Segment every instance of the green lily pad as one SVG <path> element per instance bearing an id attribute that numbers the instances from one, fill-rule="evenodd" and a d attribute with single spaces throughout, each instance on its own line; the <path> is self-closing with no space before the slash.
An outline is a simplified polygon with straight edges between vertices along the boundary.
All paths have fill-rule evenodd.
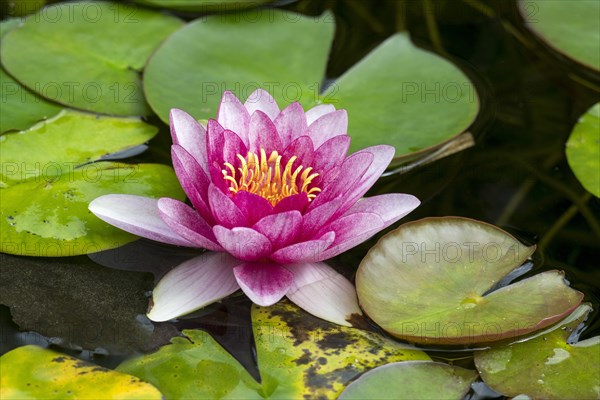
<path id="1" fill-rule="evenodd" d="M 252 311 L 253 327 L 261 383 L 256 382 L 242 366 L 204 331 L 188 330 L 183 332 L 188 338 L 174 338 L 171 345 L 165 346 L 155 353 L 125 362 L 119 366 L 118 370 L 144 379 L 158 387 L 167 398 L 330 398 L 335 399 L 348 383 L 367 370 L 387 362 L 411 360 L 430 360 L 426 353 L 408 348 L 374 333 L 332 324 L 312 316 L 289 303 L 283 301 L 271 307 L 254 306 Z"/>
<path id="2" fill-rule="evenodd" d="M 39 176 L 26 182 L 0 190 L 0 235 L 1 251 L 9 254 L 50 257 L 79 255 L 117 247 L 136 239 L 136 237 L 108 224 L 94 216 L 88 209 L 89 202 L 102 195 L 113 193 L 124 193 L 155 197 L 171 197 L 181 199 L 185 197 L 172 168 L 156 164 L 141 164 L 135 165 L 102 162 L 84 165 L 49 179 Z"/>
<path id="3" fill-rule="evenodd" d="M 165 8 L 179 11 L 200 12 L 207 12 L 232 11 L 255 7 L 272 2 L 274 0 L 133 0 L 137 3 L 159 8 Z"/>
<path id="4" fill-rule="evenodd" d="M 332 16 L 328 13 L 315 18 L 277 10 L 259 10 L 240 14 L 204 17 L 190 23 L 167 39 L 150 59 L 144 73 L 144 91 L 153 110 L 167 123 L 170 108 L 180 108 L 192 114 L 197 119 L 215 118 L 222 93 L 229 89 L 244 100 L 258 87 L 267 88 L 281 106 L 299 100 L 305 104 L 314 104 L 319 93 L 319 87 L 324 75 L 330 45 L 333 38 L 334 25 Z M 182 75 L 186 79 L 171 79 Z"/>
<path id="5" fill-rule="evenodd" d="M 485 382 L 493 389 L 507 396 L 513 397 L 519 394 L 526 394 L 532 398 L 555 399 L 598 399 L 600 395 L 600 335 L 574 344 L 568 341 L 569 337 L 585 319 L 591 310 L 589 305 L 583 304 L 573 314 L 557 325 L 557 329 L 530 340 L 475 353 L 475 364 Z"/>
<path id="6" fill-rule="evenodd" d="M 349 133 L 352 138 L 351 151 L 377 144 L 387 143 L 395 145 L 397 157 L 419 151 L 427 150 L 445 143 L 462 133 L 474 121 L 479 109 L 479 99 L 473 83 L 455 66 L 437 55 L 414 46 L 407 34 L 396 34 L 383 43 L 338 79 L 323 95 L 323 101 L 347 110 L 350 118 Z"/>
<path id="7" fill-rule="evenodd" d="M 6 73 L 3 68 L 0 68 L 0 103 L 2 110 L 2 118 L 0 118 L 0 133 L 12 130 L 22 130 L 28 128 L 40 120 L 51 117 L 60 111 L 62 107 L 46 100 L 23 86 Z M 0 22 L 0 39 L 9 31 L 19 26 L 23 21 L 19 18 L 14 18 Z"/>
<path id="8" fill-rule="evenodd" d="M 478 221 L 456 217 L 438 218 L 428 218 L 405 224 L 382 238 L 369 252 L 362 261 L 357 272 L 356 283 L 359 301 L 364 311 L 383 328 L 394 336 L 418 343 L 455 344 L 489 343 L 526 334 L 553 324 L 575 309 L 584 295 L 566 285 L 562 271 L 548 271 L 488 293 L 503 277 L 523 263 L 534 251 L 535 247 L 526 247 L 509 234 L 494 226 Z"/>
<path id="9" fill-rule="evenodd" d="M 437 362 L 421 361 L 408 361 L 384 365 L 367 372 L 345 389 L 340 396 L 338 400 L 391 399 L 403 400 L 424 399 L 453 399 L 461 400 L 470 389 L 470 384 L 477 378 L 477 372 Z"/>
<path id="10" fill-rule="evenodd" d="M 88 2 L 87 1 L 52 5 L 27 18 L 22 26 L 9 32 L 2 41 L 1 57 L 4 68 L 21 83 L 45 98 L 76 108 L 113 115 L 145 115 L 150 113 L 142 91 L 140 72 L 151 53 L 167 36 L 183 25 L 179 19 L 131 5 L 105 2 Z"/>
<path id="11" fill-rule="evenodd" d="M 162 399 L 162 395 L 155 387 L 132 376 L 106 369 L 57 352 L 30 345 L 14 349 L 0 357 L 2 384 L 0 391 L 0 396 L 3 400 L 31 398 L 42 399 L 105 399 L 110 398 L 147 400 L 148 399 Z"/>
<path id="12" fill-rule="evenodd" d="M 146 142 L 156 135 L 159 129 L 136 118 L 103 117 L 96 115 L 68 110 L 64 110 L 60 114 L 25 131 L 3 135 L 0 139 L 0 157 L 3 161 L 0 173 L 0 186 L 7 186 L 30 179 L 49 179 L 87 163 L 98 160 L 107 155 L 134 147 Z"/>
<path id="13" fill-rule="evenodd" d="M 537 0 L 520 0 L 518 4 L 522 15 L 529 29 L 535 33 L 552 48 L 578 62 L 594 69 L 600 72 L 600 53 L 598 49 L 600 41 L 600 2 L 595 0 L 559 1 Z"/>
<path id="14" fill-rule="evenodd" d="M 596 103 L 581 117 L 575 126 L 566 144 L 566 154 L 569 165 L 577 178 L 586 190 L 600 198 L 600 103 Z"/>

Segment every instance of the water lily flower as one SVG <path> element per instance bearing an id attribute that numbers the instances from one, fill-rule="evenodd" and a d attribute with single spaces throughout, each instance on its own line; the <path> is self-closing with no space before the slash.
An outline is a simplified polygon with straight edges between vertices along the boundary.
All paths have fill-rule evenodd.
<path id="1" fill-rule="evenodd" d="M 360 313 L 354 288 L 348 280 L 321 261 L 335 256 L 361 243 L 407 214 L 419 205 L 419 199 L 407 194 L 389 194 L 362 198 L 388 166 L 394 155 L 393 147 L 383 145 L 370 147 L 347 156 L 351 137 L 347 135 L 347 112 L 328 104 L 318 105 L 305 112 L 298 102 L 293 103 L 281 111 L 273 98 L 265 90 L 257 89 L 243 105 L 230 91 L 223 94 L 216 120 L 210 119 L 205 128 L 186 112 L 176 109 L 171 110 L 172 158 L 176 174 L 192 206 L 171 198 L 156 199 L 126 194 L 103 195 L 90 203 L 89 209 L 104 221 L 136 235 L 173 245 L 203 248 L 211 251 L 182 264 L 165 275 L 153 291 L 153 306 L 147 316 L 154 321 L 163 321 L 180 316 L 219 300 L 240 289 L 256 304 L 267 307 L 285 297 L 318 317 L 346 325 L 351 314 Z"/>

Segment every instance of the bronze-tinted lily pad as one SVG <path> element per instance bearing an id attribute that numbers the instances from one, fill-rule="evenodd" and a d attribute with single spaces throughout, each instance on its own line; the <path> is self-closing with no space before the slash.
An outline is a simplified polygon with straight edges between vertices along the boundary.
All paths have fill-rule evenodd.
<path id="1" fill-rule="evenodd" d="M 349 382 L 371 368 L 390 362 L 413 360 L 430 360 L 424 352 L 408 348 L 374 333 L 332 324 L 310 315 L 288 302 L 284 301 L 270 307 L 253 306 L 252 315 L 258 366 L 262 382 L 255 381 L 243 367 L 204 331 L 194 330 L 183 331 L 188 338 L 174 338 L 171 345 L 165 346 L 155 353 L 124 362 L 117 369 L 153 383 L 168 398 L 307 398 L 324 398 L 335 399 Z"/>
<path id="2" fill-rule="evenodd" d="M 354 382 L 348 386 L 340 396 L 339 400 L 387 399 L 392 400 L 445 399 L 450 400 L 454 399 L 461 400 L 470 388 L 470 384 L 477 378 L 477 372 L 437 362 L 419 361 L 408 361 L 384 365 L 367 372 Z"/>
<path id="3" fill-rule="evenodd" d="M 536 247 L 527 247 L 499 228 L 479 221 L 455 217 L 429 218 L 405 224 L 385 236 L 373 247 L 362 261 L 356 276 L 357 291 L 360 304 L 369 316 L 392 335 L 417 343 L 456 344 L 487 343 L 523 335 L 550 325 L 571 312 L 582 300 L 583 294 L 570 288 L 565 282 L 563 273 L 559 271 L 548 271 L 488 293 L 503 277 L 523 263 L 533 252 Z"/>
<path id="4" fill-rule="evenodd" d="M 569 342 L 569 337 L 586 318 L 591 309 L 589 305 L 583 304 L 571 315 L 560 322 L 554 330 L 527 341 L 490 349 L 475 353 L 475 363 L 484 381 L 493 389 L 509 397 L 524 393 L 532 398 L 555 399 L 598 399 L 600 395 L 600 335 L 575 343 Z"/>

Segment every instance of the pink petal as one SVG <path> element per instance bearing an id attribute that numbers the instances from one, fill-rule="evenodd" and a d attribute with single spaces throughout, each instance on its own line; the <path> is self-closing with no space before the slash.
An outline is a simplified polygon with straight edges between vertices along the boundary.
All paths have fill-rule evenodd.
<path id="1" fill-rule="evenodd" d="M 203 170 L 207 171 L 206 136 L 206 131 L 194 118 L 184 111 L 177 109 L 170 110 L 170 127 L 173 143 L 182 147 L 195 159 Z"/>
<path id="2" fill-rule="evenodd" d="M 199 215 L 198 213 L 186 204 L 174 199 L 166 198 L 160 198 L 157 204 L 161 218 L 172 230 L 176 232 L 182 237 L 200 247 L 215 251 L 222 251 L 222 248 L 217 243 L 211 228 Z"/>
<path id="3" fill-rule="evenodd" d="M 290 265 L 286 267 L 294 276 L 293 282 L 286 295 L 294 303 L 306 311 L 322 319 L 344 326 L 352 326 L 349 322 L 354 315 L 362 315 L 357 299 L 355 288 L 345 277 L 326 264 L 320 263 L 303 263 Z"/>
<path id="4" fill-rule="evenodd" d="M 279 249 L 271 255 L 271 259 L 282 264 L 289 264 L 301 262 L 306 262 L 321 261 L 327 257 L 323 257 L 324 251 L 332 244 L 335 238 L 334 232 L 327 232 L 318 239 L 298 243 Z"/>
<path id="5" fill-rule="evenodd" d="M 340 135 L 332 138 L 323 143 L 315 152 L 313 162 L 313 166 L 315 170 L 322 173 L 326 173 L 333 168 L 341 165 L 344 161 L 350 145 L 350 137 L 346 135 Z"/>
<path id="6" fill-rule="evenodd" d="M 318 231 L 328 224 L 329 220 L 339 211 L 340 206 L 345 200 L 342 198 L 338 198 L 311 209 L 303 217 L 302 228 L 301 230 L 303 237 L 311 237 Z"/>
<path id="7" fill-rule="evenodd" d="M 181 264 L 168 272 L 159 282 L 153 291 L 151 308 L 147 315 L 150 320 L 158 322 L 166 321 L 192 312 L 198 309 L 215 302 L 229 295 L 240 288 L 233 273 L 233 268 L 242 262 L 225 253 L 205 253 Z"/>
<path id="8" fill-rule="evenodd" d="M 292 273 L 281 266 L 273 263 L 246 263 L 239 266 L 235 267 L 233 271 L 239 285 L 246 295 L 255 303 L 261 306 L 269 306 L 279 301 L 286 293 L 292 283 L 293 277 Z"/>
<path id="9" fill-rule="evenodd" d="M 311 139 L 307 136 L 301 136 L 294 139 L 286 148 L 283 153 L 283 159 L 286 163 L 292 156 L 296 156 L 297 160 L 294 162 L 293 167 L 296 168 L 301 165 L 307 168 L 312 166 L 313 154 L 314 153 L 313 146 Z"/>
<path id="10" fill-rule="evenodd" d="M 312 140 L 316 149 L 328 140 L 339 135 L 347 135 L 348 119 L 347 112 L 344 110 L 337 110 L 337 111 L 321 116 L 308 127 L 308 135 Z"/>
<path id="11" fill-rule="evenodd" d="M 224 142 L 223 147 L 223 156 L 222 158 L 224 162 L 228 162 L 235 166 L 238 161 L 237 156 L 238 154 L 244 157 L 249 153 L 247 148 L 240 137 L 234 132 L 226 129 L 223 133 L 223 138 Z M 222 169 L 225 166 L 221 165 Z"/>
<path id="12" fill-rule="evenodd" d="M 372 213 L 355 213 L 343 217 L 332 222 L 326 229 L 335 231 L 335 240 L 331 246 L 322 253 L 323 259 L 331 258 L 365 241 L 378 232 L 385 228 L 385 223 L 379 215 Z"/>
<path id="13" fill-rule="evenodd" d="M 336 111 L 335 107 L 330 104 L 320 104 L 310 109 L 306 113 L 307 125 L 311 125 L 314 121 L 322 116 L 330 113 Z"/>
<path id="14" fill-rule="evenodd" d="M 286 147 L 296 138 L 303 135 L 307 128 L 307 123 L 303 108 L 298 102 L 294 102 L 284 109 L 275 119 L 274 123 L 281 138 L 283 146 Z"/>
<path id="15" fill-rule="evenodd" d="M 244 227 L 236 227 L 231 230 L 219 225 L 213 226 L 213 231 L 218 241 L 227 252 L 237 258 L 244 261 L 256 261 L 267 258 L 272 250 L 271 244 L 268 238 L 253 229 Z"/>
<path id="16" fill-rule="evenodd" d="M 420 202 L 416 197 L 408 194 L 394 193 L 390 193 L 361 199 L 346 212 L 345 215 L 360 213 L 375 213 L 384 221 L 384 228 L 394 223 L 405 216 L 419 206 Z"/>
<path id="17" fill-rule="evenodd" d="M 283 199 L 276 204 L 274 208 L 274 213 L 281 213 L 281 212 L 297 210 L 303 213 L 305 209 L 309 202 L 307 194 L 303 192 L 298 194 L 287 197 Z"/>
<path id="18" fill-rule="evenodd" d="M 141 196 L 121 194 L 109 194 L 94 199 L 88 206 L 89 210 L 102 220 L 121 229 L 136 235 L 160 242 L 181 246 L 192 247 L 197 247 L 197 245 L 185 239 L 175 232 L 159 217 L 158 200 Z"/>
<path id="19" fill-rule="evenodd" d="M 273 150 L 281 151 L 282 147 L 282 142 L 277 130 L 273 122 L 266 114 L 259 110 L 255 112 L 251 115 L 248 136 L 249 150 L 258 153 L 260 149 L 264 149 L 267 153 L 267 157 Z"/>
<path id="20" fill-rule="evenodd" d="M 250 116 L 246 108 L 230 91 L 224 91 L 217 114 L 217 119 L 221 126 L 238 134 L 246 146 L 248 146 L 248 131 Z"/>
<path id="21" fill-rule="evenodd" d="M 224 135 L 225 129 L 216 120 L 210 119 L 207 125 L 207 158 L 208 156 L 207 164 L 209 167 L 217 165 L 221 168 L 224 161 L 223 157 L 224 155 L 225 139 Z"/>
<path id="22" fill-rule="evenodd" d="M 222 191 L 213 184 L 210 184 L 208 192 L 209 206 L 215 219 L 219 224 L 229 228 L 237 226 L 245 226 L 247 221 L 245 216 L 239 209 L 229 196 L 225 195 Z"/>
<path id="23" fill-rule="evenodd" d="M 245 102 L 244 105 L 248 111 L 248 114 L 251 116 L 256 110 L 264 112 L 272 121 L 276 118 L 280 111 L 278 106 L 276 102 L 270 94 L 266 91 L 260 88 L 252 93 Z"/>
<path id="24" fill-rule="evenodd" d="M 244 191 L 239 191 L 232 199 L 233 201 L 240 211 L 245 217 L 245 221 L 244 226 L 251 226 L 261 219 L 273 213 L 273 207 L 270 202 L 258 195 Z"/>
<path id="25" fill-rule="evenodd" d="M 293 241 L 298 234 L 300 226 L 302 222 L 302 217 L 300 211 L 289 211 L 284 213 L 274 214 L 263 218 L 254 225 L 253 228 L 267 237 L 271 242 L 273 249 L 278 249 L 287 245 Z"/>
<path id="26" fill-rule="evenodd" d="M 195 208 L 205 221 L 210 224 L 215 223 L 212 214 L 207 204 L 208 198 L 207 192 L 210 182 L 204 171 L 192 156 L 182 147 L 178 145 L 173 145 L 171 149 L 173 166 L 177 176 L 187 196 Z"/>

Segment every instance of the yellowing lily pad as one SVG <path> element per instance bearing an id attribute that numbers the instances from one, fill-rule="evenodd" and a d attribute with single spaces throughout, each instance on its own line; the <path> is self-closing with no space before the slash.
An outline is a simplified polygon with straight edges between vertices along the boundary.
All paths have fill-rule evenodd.
<path id="1" fill-rule="evenodd" d="M 477 378 L 477 372 L 437 362 L 421 361 L 408 361 L 388 364 L 374 369 L 365 373 L 357 380 L 349 385 L 340 396 L 338 400 L 354 400 L 377 399 L 403 400 L 432 399 L 440 400 L 445 399 L 450 400 L 454 399 L 461 400 L 470 389 L 470 384 Z"/>
<path id="2" fill-rule="evenodd" d="M 60 111 L 62 107 L 60 105 L 49 102 L 23 86 L 15 80 L 0 67 L 0 103 L 2 108 L 0 122 L 0 133 L 12 130 L 20 130 L 27 129 L 40 120 L 51 117 Z M 0 22 L 0 39 L 9 31 L 19 26 L 22 21 L 19 17 Z"/>
<path id="3" fill-rule="evenodd" d="M 21 83 L 43 97 L 71 107 L 102 113 L 118 115 L 145 115 L 150 113 L 142 91 L 140 72 L 151 53 L 167 36 L 182 26 L 180 19 L 138 7 L 120 3 L 82 1 L 51 5 L 25 19 L 23 25 L 11 31 L 3 38 L 1 53 L 3 67 Z"/>
<path id="4" fill-rule="evenodd" d="M 136 118 L 105 117 L 69 110 L 65 110 L 53 118 L 24 131 L 4 135 L 0 139 L 0 157 L 3 161 L 0 173 L 0 185 L 6 186 L 32 179 L 49 179 L 70 171 L 83 164 L 98 160 L 107 155 L 140 145 L 154 137 L 159 129 Z"/>
<path id="5" fill-rule="evenodd" d="M 11 254 L 48 257 L 69 256 L 91 253 L 106 249 L 114 248 L 136 239 L 136 237 L 108 224 L 94 216 L 88 209 L 89 202 L 104 194 L 123 193 L 154 197 L 171 197 L 181 199 L 185 197 L 172 168 L 156 164 L 145 164 L 131 165 L 105 162 L 101 162 L 70 169 L 60 175 L 48 178 L 40 176 L 19 184 L 0 190 L 0 251 Z"/>
<path id="6" fill-rule="evenodd" d="M 31 345 L 27 345 L 11 351 L 0 357 L 0 364 L 2 380 L 0 391 L 0 396 L 3 400 L 16 399 L 88 399 L 92 400 L 103 399 L 143 400 L 162 399 L 161 393 L 153 386 L 135 377 L 103 368 L 60 353 Z"/>
<path id="7" fill-rule="evenodd" d="M 199 119 L 215 118 L 223 91 L 230 90 L 244 100 L 256 89 L 260 87 L 267 89 L 282 107 L 296 100 L 300 100 L 305 104 L 314 104 L 319 94 L 334 29 L 334 19 L 329 12 L 315 18 L 278 10 L 260 10 L 245 13 L 204 17 L 192 22 L 168 38 L 150 59 L 144 74 L 144 89 L 151 107 L 167 123 L 170 108 L 181 108 Z"/>
<path id="8" fill-rule="evenodd" d="M 475 363 L 484 381 L 494 390 L 510 397 L 525 393 L 532 398 L 555 399 L 598 399 L 600 395 L 600 335 L 574 344 L 567 339 L 586 318 L 591 309 L 589 305 L 583 304 L 553 330 L 528 341 L 494 348 L 484 351 L 475 353 Z"/>
<path id="9" fill-rule="evenodd" d="M 597 103 L 588 110 L 579 120 L 575 126 L 566 144 L 566 153 L 568 162 L 575 175 L 584 187 L 584 188 L 597 197 L 600 197 L 600 103 Z"/>
<path id="10" fill-rule="evenodd" d="M 388 362 L 411 360 L 430 360 L 426 354 L 391 341 L 375 333 L 335 325 L 324 321 L 310 315 L 287 302 L 282 302 L 270 307 L 254 307 L 252 311 L 253 327 L 261 383 L 256 382 L 240 364 L 205 332 L 197 330 L 188 330 L 183 332 L 188 338 L 174 338 L 171 345 L 165 346 L 155 353 L 124 362 L 117 369 L 153 383 L 168 398 L 224 398 L 228 399 L 247 398 L 326 398 L 335 399 L 349 382 L 367 370 Z"/>
<path id="11" fill-rule="evenodd" d="M 509 234 L 489 224 L 464 218 L 446 217 L 441 218 L 428 218 L 405 224 L 385 236 L 373 247 L 362 261 L 356 276 L 357 293 L 363 310 L 384 329 L 395 336 L 412 342 L 428 344 L 462 344 L 489 343 L 526 334 L 553 324 L 575 309 L 584 295 L 565 284 L 563 272 L 548 271 L 499 289 L 489 292 L 505 276 L 524 262 L 533 252 L 536 247 L 526 247 Z"/>
<path id="12" fill-rule="evenodd" d="M 598 49 L 600 42 L 600 2 L 593 0 L 564 1 L 560 0 L 520 0 L 518 4 L 523 18 L 528 27 L 550 46 L 578 62 L 600 72 L 600 53 Z"/>
<path id="13" fill-rule="evenodd" d="M 393 144 L 396 148 L 396 157 L 438 146 L 461 134 L 474 121 L 479 109 L 479 99 L 474 85 L 460 69 L 437 55 L 414 46 L 407 34 L 397 34 L 388 39 L 333 83 L 323 95 L 323 101 L 347 110 L 350 117 L 349 133 L 352 138 L 351 151 L 382 143 Z"/>

